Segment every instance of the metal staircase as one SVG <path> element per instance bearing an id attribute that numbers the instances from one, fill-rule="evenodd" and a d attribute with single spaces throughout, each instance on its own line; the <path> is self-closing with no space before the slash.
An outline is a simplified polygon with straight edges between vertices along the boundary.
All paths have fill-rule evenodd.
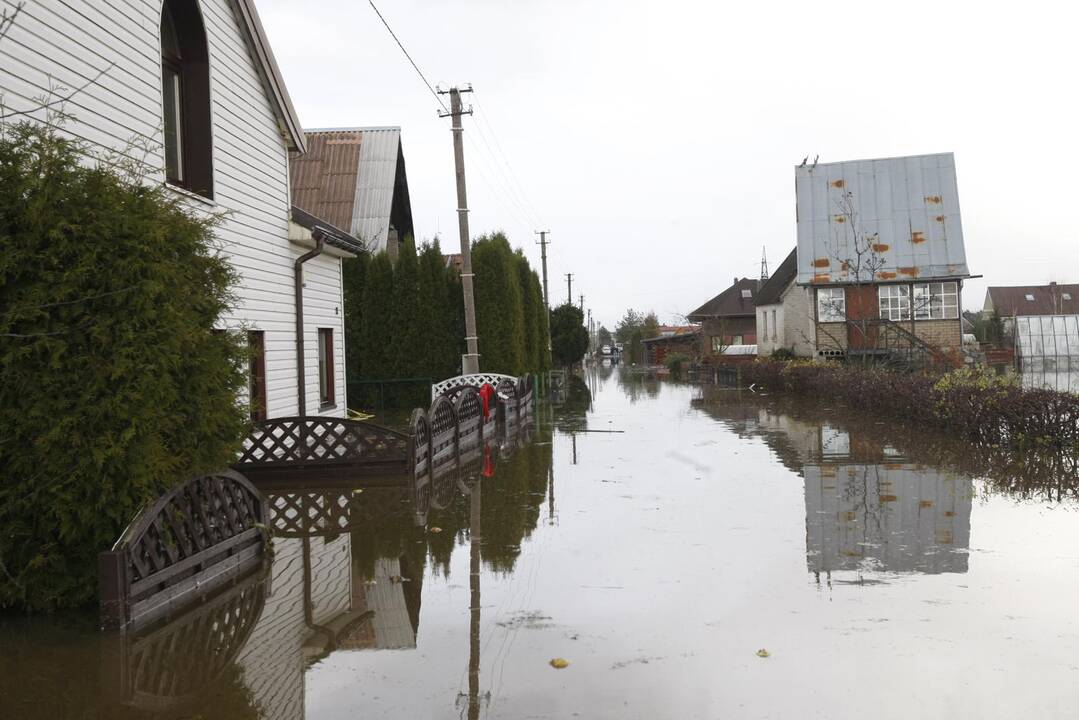
<path id="1" fill-rule="evenodd" d="M 943 366 L 956 366 L 957 362 L 940 348 L 925 341 L 897 322 L 881 318 L 864 320 L 847 320 L 848 337 L 856 334 L 863 337 L 862 347 L 849 347 L 847 351 L 848 359 L 858 358 L 871 360 L 875 364 L 897 371 L 916 371 Z"/>

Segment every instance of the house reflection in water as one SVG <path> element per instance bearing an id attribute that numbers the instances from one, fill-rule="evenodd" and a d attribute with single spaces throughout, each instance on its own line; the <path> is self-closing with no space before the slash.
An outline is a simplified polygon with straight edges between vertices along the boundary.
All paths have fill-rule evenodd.
<path id="1" fill-rule="evenodd" d="M 866 574 L 872 572 L 962 573 L 967 571 L 973 489 L 972 479 L 945 469 L 917 462 L 889 444 L 886 435 L 875 425 L 864 426 L 853 420 L 841 421 L 796 406 L 777 406 L 751 394 L 703 386 L 701 398 L 693 403 L 743 436 L 760 436 L 785 466 L 803 476 L 805 485 L 807 567 L 810 572 L 826 578 L 837 572 Z"/>
<path id="2" fill-rule="evenodd" d="M 236 661 L 253 701 L 265 718 L 302 718 L 304 714 L 304 673 L 310 664 L 335 651 L 415 648 L 423 572 L 409 573 L 404 557 L 377 557 L 370 577 L 363 575 L 354 562 L 351 530 L 356 521 L 351 491 L 322 491 L 293 490 L 270 494 L 271 519 L 275 527 L 274 556 L 269 585 L 271 589 L 259 620 Z M 405 497 L 406 491 L 386 488 L 371 493 L 388 492 L 398 499 Z"/>

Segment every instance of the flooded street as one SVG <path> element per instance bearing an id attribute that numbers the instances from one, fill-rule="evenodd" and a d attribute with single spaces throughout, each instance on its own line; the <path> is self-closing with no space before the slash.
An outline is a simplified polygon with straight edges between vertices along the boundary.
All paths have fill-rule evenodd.
<path id="1" fill-rule="evenodd" d="M 495 718 L 756 718 L 1063 717 L 1079 705 L 1079 627 L 1074 598 L 1079 586 L 1079 527 L 1075 492 L 1046 466 L 982 462 L 948 439 L 819 406 L 808 407 L 738 391 L 665 382 L 595 368 L 563 403 L 539 409 L 535 426 L 472 460 L 468 470 L 418 484 L 400 478 L 323 487 L 287 481 L 268 488 L 275 530 L 273 566 L 188 613 L 126 640 L 96 632 L 94 614 L 0 620 L 0 717 Z"/>

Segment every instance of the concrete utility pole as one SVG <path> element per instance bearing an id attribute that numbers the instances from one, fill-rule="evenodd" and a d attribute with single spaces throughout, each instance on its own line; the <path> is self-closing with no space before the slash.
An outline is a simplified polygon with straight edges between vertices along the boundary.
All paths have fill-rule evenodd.
<path id="1" fill-rule="evenodd" d="M 550 231 L 534 231 L 540 236 L 540 240 L 536 243 L 541 245 L 541 258 L 544 302 L 549 311 L 550 307 L 548 288 L 547 257 L 546 248 L 549 242 L 546 238 Z"/>
<path id="2" fill-rule="evenodd" d="M 548 313 L 548 319 L 547 328 L 548 332 L 546 349 L 547 355 L 547 363 L 548 367 L 552 367 L 552 346 L 550 330 L 550 306 L 548 288 L 547 256 L 546 249 L 548 243 L 547 236 L 550 231 L 535 231 L 540 237 L 541 255 L 543 290 L 543 297 L 545 306 Z"/>
<path id="3" fill-rule="evenodd" d="M 462 90 L 456 87 L 451 88 L 447 91 L 439 90 L 439 94 L 450 94 L 450 112 L 439 113 L 440 117 L 451 117 L 454 148 L 457 200 L 462 267 L 461 273 L 465 313 L 466 353 L 462 358 L 462 374 L 470 374 L 479 373 L 479 357 L 477 340 L 474 291 L 474 275 L 472 270 L 463 148 L 463 129 L 461 119 L 462 115 L 472 114 L 471 106 L 467 111 L 463 110 L 460 96 L 462 92 L 473 92 L 470 84 L 466 89 Z"/>
<path id="4" fill-rule="evenodd" d="M 582 293 L 579 297 L 580 303 L 580 308 L 582 313 L 584 313 L 584 296 Z"/>
<path id="5" fill-rule="evenodd" d="M 567 283 L 567 304 L 572 304 L 572 281 L 573 273 L 566 273 Z"/>

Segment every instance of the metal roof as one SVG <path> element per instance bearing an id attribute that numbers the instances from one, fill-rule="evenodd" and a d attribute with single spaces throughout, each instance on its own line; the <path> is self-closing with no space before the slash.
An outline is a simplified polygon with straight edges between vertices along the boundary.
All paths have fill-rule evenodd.
<path id="1" fill-rule="evenodd" d="M 372 253 L 386 249 L 394 207 L 395 191 L 400 193 L 399 202 L 402 221 L 405 227 L 396 228 L 403 236 L 412 232 L 409 199 L 399 127 L 373 127 L 308 130 L 307 135 L 310 150 L 305 156 L 293 156 L 290 163 L 293 203 L 360 238 Z"/>
<path id="2" fill-rule="evenodd" d="M 797 283 L 802 284 L 845 284 L 855 282 L 968 277 L 958 197 L 954 155 L 948 153 L 904 157 L 849 161 L 796 167 L 797 242 Z"/>

